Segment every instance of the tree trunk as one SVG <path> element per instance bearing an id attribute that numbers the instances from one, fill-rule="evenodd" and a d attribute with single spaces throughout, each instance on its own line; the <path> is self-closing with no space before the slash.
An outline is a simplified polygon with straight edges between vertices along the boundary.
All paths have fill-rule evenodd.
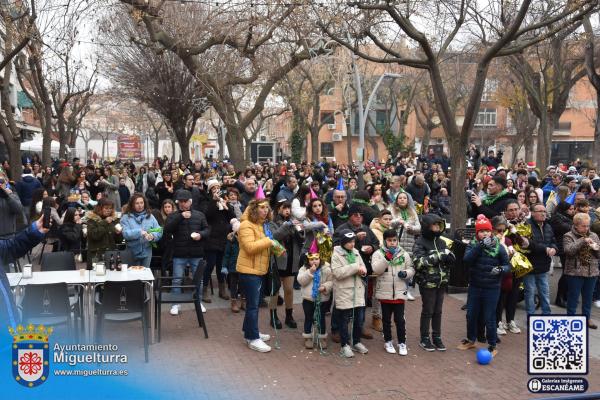
<path id="1" fill-rule="evenodd" d="M 373 153 L 372 157 L 374 160 L 374 161 L 378 162 L 379 160 L 378 144 L 375 136 L 367 135 L 367 140 L 373 149 Z M 364 160 L 367 161 L 367 159 Z"/>
<path id="2" fill-rule="evenodd" d="M 554 122 L 552 116 L 543 112 L 538 131 L 538 139 L 536 155 L 536 163 L 540 171 L 544 171 L 550 163 L 551 143 L 554 127 Z"/>
<path id="3" fill-rule="evenodd" d="M 525 142 L 524 140 L 525 156 L 525 161 L 528 162 L 533 160 L 533 144 L 534 142 L 533 133 L 529 133 L 526 137 Z"/>
<path id="4" fill-rule="evenodd" d="M 462 140 L 458 138 L 448 138 L 448 143 L 451 161 L 451 191 L 452 195 L 451 212 L 451 231 L 454 232 L 458 229 L 464 227 L 466 222 L 465 218 L 467 211 L 467 204 L 464 200 L 464 194 L 466 170 L 466 163 L 465 152 L 467 148 L 468 139 Z"/>
<path id="5" fill-rule="evenodd" d="M 107 144 L 108 139 L 103 138 L 102 141 L 102 155 L 101 157 L 103 161 L 105 157 L 105 145 L 107 148 L 108 142 Z"/>
<path id="6" fill-rule="evenodd" d="M 223 129 L 220 123 L 217 129 L 217 138 L 219 147 L 218 156 L 220 160 L 224 160 L 224 148 L 223 133 Z"/>
<path id="7" fill-rule="evenodd" d="M 230 124 L 226 124 L 225 126 L 227 130 L 226 141 L 228 149 L 230 159 L 237 168 L 244 168 L 246 164 L 245 154 L 243 146 L 244 140 L 244 133 L 240 131 L 237 125 Z"/>
<path id="8" fill-rule="evenodd" d="M 250 162 L 251 160 L 251 152 L 250 154 L 251 146 L 251 139 L 245 137 L 243 138 L 244 144 L 244 158 Z"/>
<path id="9" fill-rule="evenodd" d="M 319 128 L 311 125 L 310 130 L 310 135 L 311 157 L 311 161 L 318 162 L 319 160 L 319 142 L 318 138 L 319 134 Z"/>
<path id="10" fill-rule="evenodd" d="M 171 147 L 172 153 L 171 158 L 171 162 L 173 162 L 175 158 L 176 148 L 176 142 L 175 140 L 171 140 Z"/>
<path id="11" fill-rule="evenodd" d="M 427 154 L 428 149 L 431 138 L 432 130 L 430 126 L 426 126 L 424 135 L 422 141 L 420 154 Z"/>
<path id="12" fill-rule="evenodd" d="M 154 150 L 153 153 L 154 160 L 156 160 L 159 156 L 159 144 L 160 140 L 159 138 L 159 134 L 156 134 L 153 139 Z"/>

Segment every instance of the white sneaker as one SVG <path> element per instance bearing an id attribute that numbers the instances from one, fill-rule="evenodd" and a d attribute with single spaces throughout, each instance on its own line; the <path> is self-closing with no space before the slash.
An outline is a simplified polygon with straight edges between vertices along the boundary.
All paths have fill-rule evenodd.
<path id="1" fill-rule="evenodd" d="M 407 347 L 405 343 L 399 343 L 398 346 L 398 354 L 402 356 L 406 356 L 408 354 L 407 349 Z"/>
<path id="2" fill-rule="evenodd" d="M 510 321 L 508 325 L 508 330 L 512 333 L 517 334 L 521 333 L 521 331 L 519 327 L 517 325 L 514 320 L 512 321 Z"/>
<path id="3" fill-rule="evenodd" d="M 412 301 L 416 300 L 415 299 L 415 298 L 412 294 L 410 289 L 408 289 L 407 292 L 407 300 Z"/>
<path id="4" fill-rule="evenodd" d="M 360 343 L 356 343 L 353 347 L 353 349 L 362 354 L 364 354 L 368 353 L 368 349 L 361 343 L 359 342 Z"/>
<path id="5" fill-rule="evenodd" d="M 600 308 L 600 300 L 595 300 L 597 301 L 593 301 L 595 302 L 593 303 L 595 307 Z"/>
<path id="6" fill-rule="evenodd" d="M 201 303 L 201 309 L 202 313 L 206 313 L 207 311 L 204 305 Z"/>
<path id="7" fill-rule="evenodd" d="M 387 353 L 394 354 L 396 353 L 394 346 L 392 341 L 387 341 L 389 342 L 385 342 L 384 347 Z"/>
<path id="8" fill-rule="evenodd" d="M 354 354 L 349 345 L 346 345 L 341 348 L 340 355 L 345 358 L 350 358 L 354 357 Z"/>
<path id="9" fill-rule="evenodd" d="M 498 325 L 497 330 L 497 334 L 500 335 L 506 335 L 507 333 L 505 328 L 503 322 L 499 322 Z"/>
<path id="10" fill-rule="evenodd" d="M 260 339 L 256 339 L 248 342 L 248 347 L 253 350 L 264 353 L 269 352 L 271 351 L 271 347 L 269 346 Z"/>
<path id="11" fill-rule="evenodd" d="M 179 313 L 179 307 L 181 307 L 177 304 L 173 304 L 170 310 L 170 314 L 174 316 L 178 315 Z"/>
<path id="12" fill-rule="evenodd" d="M 259 333 L 259 338 L 264 342 L 266 342 L 270 340 L 271 338 L 272 337 L 268 334 Z"/>

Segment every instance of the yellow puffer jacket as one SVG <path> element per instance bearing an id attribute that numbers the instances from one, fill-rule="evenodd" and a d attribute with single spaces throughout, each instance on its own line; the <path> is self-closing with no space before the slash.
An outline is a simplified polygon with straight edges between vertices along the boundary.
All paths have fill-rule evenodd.
<path id="1" fill-rule="evenodd" d="M 258 275 L 265 275 L 268 271 L 270 256 L 271 240 L 265 235 L 263 226 L 252 222 L 248 219 L 247 212 L 241 218 L 241 222 L 238 234 L 239 248 L 236 270 L 240 273 Z"/>

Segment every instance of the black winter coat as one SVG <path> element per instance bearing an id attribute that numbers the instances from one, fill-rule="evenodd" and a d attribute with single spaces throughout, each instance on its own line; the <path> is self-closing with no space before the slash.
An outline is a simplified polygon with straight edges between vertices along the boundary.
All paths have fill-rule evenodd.
<path id="1" fill-rule="evenodd" d="M 175 212 L 169 215 L 164 227 L 164 234 L 173 234 L 173 257 L 178 258 L 195 258 L 204 257 L 204 249 L 206 241 L 210 234 L 211 229 L 208 225 L 205 215 L 201 212 L 193 209 L 191 217 L 187 219 L 183 217 L 181 211 Z M 201 234 L 201 240 L 197 241 L 190 238 L 193 231 Z"/>
<path id="2" fill-rule="evenodd" d="M 230 220 L 236 217 L 232 206 L 225 210 L 219 210 L 217 202 L 213 198 L 207 202 L 206 214 L 207 222 L 211 229 L 210 236 L 206 239 L 205 246 L 205 250 L 219 251 L 224 252 L 227 241 L 227 235 L 231 229 L 230 224 Z"/>
<path id="3" fill-rule="evenodd" d="M 529 219 L 527 223 L 531 225 L 532 229 L 532 237 L 529 241 L 529 244 L 527 256 L 534 268 L 531 273 L 536 274 L 546 273 L 550 270 L 551 259 L 546 252 L 548 247 L 558 250 L 558 248 L 552 228 L 548 222 L 544 223 L 541 228 L 537 223 Z"/>
<path id="4" fill-rule="evenodd" d="M 444 224 L 443 219 L 436 215 L 432 214 L 427 214 L 422 217 L 421 224 L 421 236 L 417 238 L 412 250 L 412 257 L 415 269 L 415 280 L 422 288 L 439 288 L 448 284 L 450 271 L 450 266 L 454 264 L 455 260 L 455 256 L 447 247 L 445 241 L 431 231 L 431 226 L 435 224 Z"/>
<path id="5" fill-rule="evenodd" d="M 498 252 L 495 257 L 485 251 L 481 243 L 477 241 L 473 241 L 468 246 L 463 259 L 469 266 L 469 284 L 478 288 L 491 289 L 499 289 L 503 274 L 509 272 L 511 268 L 507 252 L 503 245 L 498 244 Z M 498 266 L 503 270 L 501 274 L 493 274 L 491 270 Z"/>
<path id="6" fill-rule="evenodd" d="M 562 239 L 565 234 L 571 231 L 573 224 L 572 219 L 565 215 L 558 212 L 554 213 L 548 222 L 552 228 L 555 238 L 559 238 L 556 242 L 558 250 L 557 255 L 562 257 L 564 254 L 563 245 L 563 241 Z"/>
<path id="7" fill-rule="evenodd" d="M 471 215 L 474 219 L 480 214 L 484 215 L 490 219 L 494 217 L 502 214 L 506 207 L 507 202 L 511 200 L 516 200 L 516 196 L 512 193 L 507 193 L 495 200 L 492 204 L 488 205 L 483 204 L 478 207 L 474 203 L 470 203 L 471 207 Z"/>
<path id="8" fill-rule="evenodd" d="M 82 225 L 75 223 L 64 223 L 58 227 L 58 235 L 60 242 L 62 251 L 77 251 L 81 250 L 82 246 Z"/>

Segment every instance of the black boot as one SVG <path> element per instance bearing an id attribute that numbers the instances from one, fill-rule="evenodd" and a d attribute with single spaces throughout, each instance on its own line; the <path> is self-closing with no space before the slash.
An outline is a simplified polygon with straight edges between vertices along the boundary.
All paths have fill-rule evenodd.
<path id="1" fill-rule="evenodd" d="M 297 324 L 292 315 L 293 309 L 287 309 L 285 310 L 286 312 L 285 325 L 292 329 L 296 329 L 297 328 Z"/>
<path id="2" fill-rule="evenodd" d="M 270 313 L 270 325 L 276 329 L 282 329 L 282 324 L 277 315 L 277 310 L 271 310 Z"/>

